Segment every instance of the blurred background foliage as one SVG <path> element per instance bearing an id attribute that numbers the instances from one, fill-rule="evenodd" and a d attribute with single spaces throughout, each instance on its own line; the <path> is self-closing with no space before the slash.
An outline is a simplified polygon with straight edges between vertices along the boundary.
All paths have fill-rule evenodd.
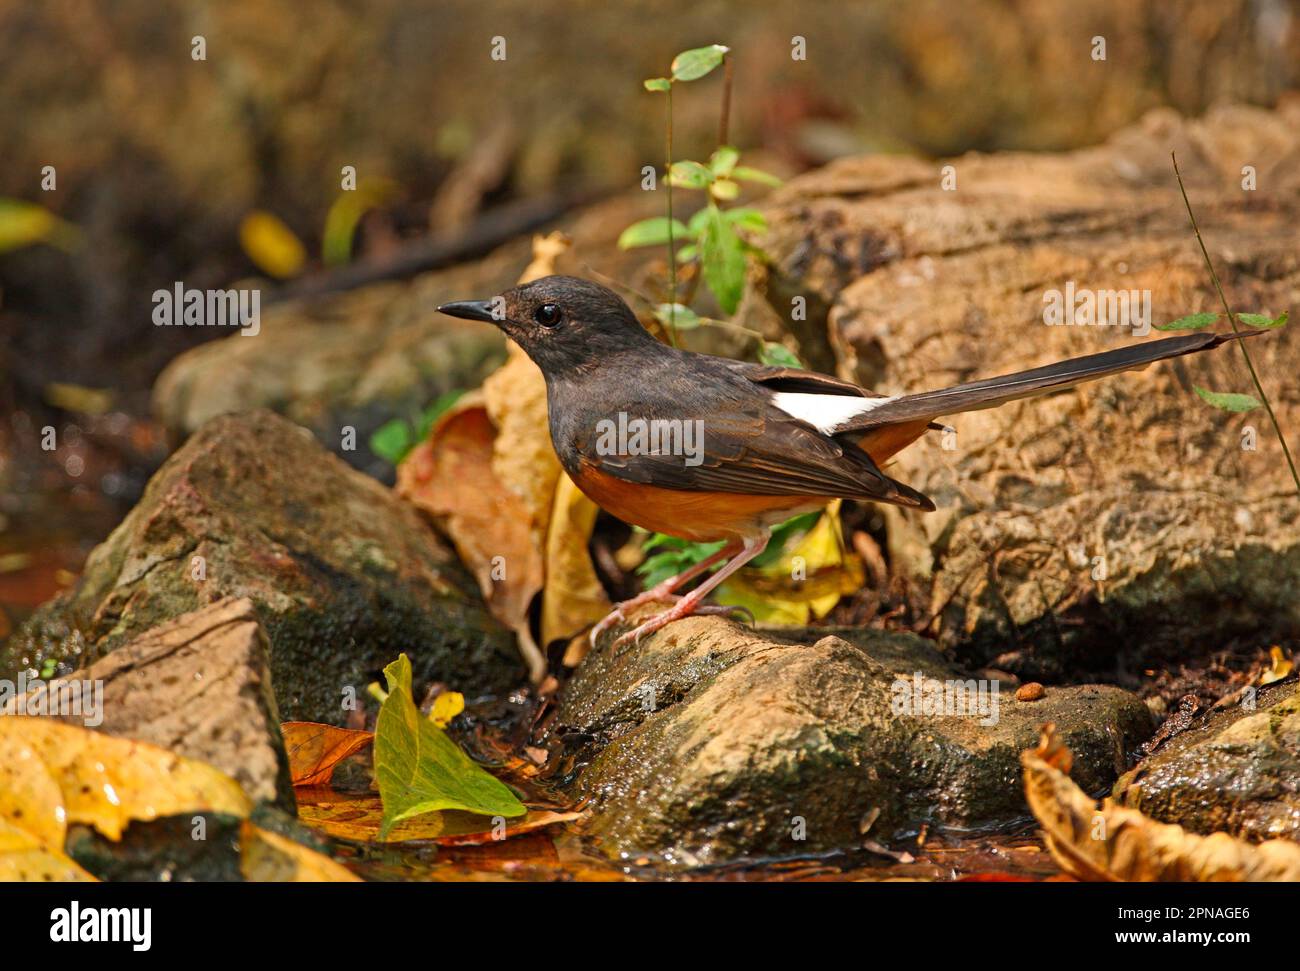
<path id="1" fill-rule="evenodd" d="M 1005 149 L 1054 150 L 1094 143 L 1158 104 L 1196 115 L 1218 100 L 1272 105 L 1296 81 L 1300 36 L 1293 23 L 1298 5 L 1278 0 L 986 0 L 853 3 L 824 0 L 756 4 L 733 0 L 527 0 L 227 0 L 169 5 L 150 0 L 0 0 L 0 197 L 39 203 L 76 231 L 77 244 L 21 246 L 0 255 L 0 343 L 8 404 L 37 399 L 52 381 L 139 390 L 188 343 L 219 335 L 192 328 L 167 341 L 150 341 L 150 294 L 160 286 L 220 287 L 261 273 L 288 276 L 347 261 L 380 259 L 406 237 L 459 234 L 484 211 L 517 200 L 554 195 L 559 201 L 636 187 L 642 166 L 663 160 L 663 101 L 641 88 L 680 50 L 721 39 L 736 52 L 731 141 L 786 174 L 847 154 L 908 151 L 933 156 Z M 676 156 L 706 158 L 717 137 L 717 96 L 711 89 L 674 104 Z M 360 192 L 341 203 L 340 171 L 355 165 Z M 1079 37 L 1105 36 L 1108 60 L 1095 63 Z M 57 167 L 57 192 L 40 191 L 41 168 Z M 807 61 L 791 61 L 791 37 L 806 38 Z M 191 60 L 191 37 L 205 37 L 207 60 Z M 506 60 L 489 57 L 495 36 L 506 38 Z"/>

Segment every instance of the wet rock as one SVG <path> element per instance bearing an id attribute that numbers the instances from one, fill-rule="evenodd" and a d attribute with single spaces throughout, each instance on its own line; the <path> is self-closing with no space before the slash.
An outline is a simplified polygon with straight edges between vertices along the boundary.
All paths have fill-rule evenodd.
<path id="1" fill-rule="evenodd" d="M 1120 802 L 1163 822 L 1176 823 L 1196 833 L 1226 832 L 1247 839 L 1260 841 L 1280 837 L 1300 840 L 1300 686 L 1293 682 L 1260 690 L 1253 708 L 1239 706 L 1210 712 L 1198 724 L 1176 736 L 1117 782 L 1113 793 Z"/>
<path id="2" fill-rule="evenodd" d="M 441 680 L 470 692 L 504 690 L 524 679 L 512 637 L 485 610 L 473 579 L 419 518 L 379 483 L 353 470 L 318 446 L 307 431 L 265 410 L 214 419 L 198 431 L 153 477 L 141 501 L 106 541 L 91 553 L 78 585 L 43 607 L 0 650 L 0 674 L 7 677 L 24 668 L 35 673 L 57 662 L 61 673 L 91 664 L 154 627 L 226 597 L 250 598 L 270 644 L 272 679 L 280 712 L 284 718 L 342 723 L 345 701 L 359 697 L 387 663 L 406 650 L 420 680 Z"/>
<path id="3" fill-rule="evenodd" d="M 70 678 L 103 684 L 97 720 L 66 713 L 55 717 L 116 736 L 144 741 L 209 764 L 235 778 L 253 801 L 274 803 L 293 811 L 295 804 L 270 674 L 269 647 L 250 599 L 224 599 L 146 632 Z M 27 710 L 32 710 L 38 690 L 28 694 Z"/>
<path id="4" fill-rule="evenodd" d="M 1141 700 L 1117 688 L 1094 686 L 1051 688 L 1042 699 L 1028 705 L 986 682 L 985 706 L 937 717 L 913 705 L 928 682 L 962 678 L 930 643 L 914 636 L 870 631 L 804 631 L 808 644 L 713 618 L 694 618 L 672 624 L 640 646 L 615 656 L 606 641 L 586 658 L 564 691 L 553 734 L 583 768 L 575 786 L 595 800 L 591 831 L 610 856 L 653 856 L 671 863 L 704 863 L 761 855 L 786 855 L 858 847 L 864 838 L 887 842 L 915 832 L 924 824 L 961 829 L 1002 826 L 1025 816 L 1018 753 L 1035 742 L 1041 722 L 1055 721 L 1076 755 L 1075 777 L 1087 790 L 1101 792 L 1122 770 L 1131 752 L 1152 730 L 1149 712 Z"/>
<path id="5" fill-rule="evenodd" d="M 1159 331 L 1139 336 L 1148 296 L 1151 325 L 1220 307 L 1187 220 L 1169 159 L 1175 148 L 1201 228 L 1235 311 L 1279 312 L 1294 307 L 1300 262 L 1293 235 L 1300 211 L 1300 103 L 1275 111 L 1223 107 L 1194 122 L 1160 110 L 1097 147 L 1065 154 L 969 156 L 952 160 L 955 190 L 944 191 L 940 163 L 880 156 L 840 161 L 788 183 L 766 206 L 773 229 L 763 246 L 775 259 L 773 293 L 803 293 L 829 332 L 842 375 L 885 393 L 915 392 L 1158 338 Z M 890 473 L 934 497 L 940 509 L 931 515 L 886 510 L 891 566 L 928 587 L 940 643 L 1025 678 L 1057 675 L 1074 663 L 1114 666 L 1117 645 L 1178 649 L 1242 634 L 1263 639 L 1300 633 L 1300 512 L 1280 448 L 1263 409 L 1236 415 L 1206 407 L 1191 388 L 1255 393 L 1238 349 L 1226 348 L 1032 400 L 946 419 L 956 436 L 934 433 L 894 459 Z M 1300 425 L 1300 398 L 1293 380 L 1300 339 L 1294 324 L 1254 340 L 1249 347 L 1284 428 Z M 1137 293 L 1127 317 L 1119 303 L 1107 326 L 1046 326 L 1048 302 L 1087 290 Z M 1244 192 L 1242 165 L 1256 166 L 1259 188 Z"/>

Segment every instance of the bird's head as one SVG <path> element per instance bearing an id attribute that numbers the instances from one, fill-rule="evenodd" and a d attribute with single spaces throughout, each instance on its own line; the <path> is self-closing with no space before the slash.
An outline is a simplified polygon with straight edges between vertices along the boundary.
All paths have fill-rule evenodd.
<path id="1" fill-rule="evenodd" d="M 625 302 L 615 292 L 599 284 L 573 277 L 552 275 L 513 288 L 489 300 L 458 301 L 442 305 L 437 310 L 451 316 L 493 323 L 520 345 L 549 379 L 589 368 L 613 356 L 644 343 L 659 343 L 647 333 Z"/>

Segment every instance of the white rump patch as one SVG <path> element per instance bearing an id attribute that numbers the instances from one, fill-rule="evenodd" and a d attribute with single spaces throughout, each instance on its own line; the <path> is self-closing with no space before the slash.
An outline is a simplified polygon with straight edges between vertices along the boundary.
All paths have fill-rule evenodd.
<path id="1" fill-rule="evenodd" d="M 831 434 L 850 421 L 880 406 L 896 400 L 898 396 L 871 398 L 843 395 L 784 392 L 775 392 L 772 399 L 776 407 L 790 415 L 815 427 L 824 434 Z"/>

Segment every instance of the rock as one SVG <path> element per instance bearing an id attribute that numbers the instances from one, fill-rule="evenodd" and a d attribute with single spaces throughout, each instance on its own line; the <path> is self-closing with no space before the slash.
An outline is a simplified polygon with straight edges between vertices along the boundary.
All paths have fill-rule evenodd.
<path id="1" fill-rule="evenodd" d="M 1280 837 L 1300 840 L 1300 686 L 1295 681 L 1259 690 L 1253 710 L 1240 705 L 1210 712 L 1201 723 L 1176 736 L 1117 782 L 1113 794 L 1118 801 L 1163 822 L 1176 823 L 1195 833 L 1225 832 L 1257 842 Z"/>
<path id="2" fill-rule="evenodd" d="M 267 411 L 216 418 L 201 428 L 153 477 L 141 501 L 104 543 L 91 552 L 78 584 L 42 608 L 0 650 L 0 677 L 58 662 L 61 673 L 92 664 L 146 631 L 225 597 L 249 597 L 269 641 L 272 678 L 279 710 L 285 718 L 342 723 L 344 700 L 359 695 L 402 650 L 411 656 L 417 680 L 441 680 L 469 693 L 505 690 L 523 680 L 523 669 L 510 634 L 486 613 L 473 579 L 413 511 L 380 485 L 324 451 L 305 430 Z"/>
<path id="3" fill-rule="evenodd" d="M 267 407 L 310 429 L 320 442 L 353 465 L 379 478 L 392 476 L 391 464 L 368 448 L 371 434 L 392 418 L 404 418 L 416 426 L 425 406 L 447 392 L 475 387 L 504 360 L 504 340 L 496 329 L 436 314 L 436 306 L 467 293 L 495 293 L 511 284 L 510 263 L 499 260 L 476 265 L 472 269 L 425 275 L 413 284 L 379 283 L 351 292 L 309 301 L 295 301 L 266 308 L 256 336 L 235 335 L 199 346 L 175 358 L 160 375 L 153 389 L 153 410 L 175 443 L 218 415 Z M 345 428 L 355 429 L 355 448 L 344 449 Z"/>
<path id="4" fill-rule="evenodd" d="M 939 163 L 885 156 L 845 160 L 787 183 L 765 207 L 773 229 L 763 243 L 776 262 L 769 297 L 779 309 L 791 293 L 807 297 L 806 335 L 827 328 L 841 375 L 885 393 L 915 392 L 1118 347 L 1139 338 L 1140 326 L 1046 326 L 1043 313 L 1056 292 L 1102 290 L 1149 292 L 1152 325 L 1220 307 L 1187 219 L 1169 161 L 1174 148 L 1207 243 L 1234 310 L 1278 313 L 1295 306 L 1300 259 L 1293 240 L 1300 204 L 1300 103 L 1275 112 L 1223 107 L 1194 122 L 1160 110 L 1097 147 L 1065 154 L 968 156 L 953 160 L 956 191 L 943 191 Z M 957 436 L 934 433 L 893 460 L 891 474 L 933 496 L 940 508 L 933 514 L 886 511 L 892 569 L 928 585 L 940 643 L 1025 678 L 1058 675 L 1072 664 L 1113 665 L 1118 644 L 1153 650 L 1244 635 L 1262 640 L 1300 633 L 1300 507 L 1275 434 L 1263 409 L 1236 415 L 1212 409 L 1191 388 L 1255 393 L 1238 349 L 1225 348 L 1041 398 L 947 419 Z M 1300 339 L 1294 324 L 1251 341 L 1250 349 L 1285 430 L 1300 426 L 1300 398 L 1292 388 Z M 1259 189 L 1243 192 L 1244 164 L 1255 165 Z"/>
<path id="5" fill-rule="evenodd" d="M 54 716 L 115 736 L 147 742 L 211 765 L 235 778 L 253 801 L 276 803 L 288 810 L 296 808 L 271 680 L 268 645 L 251 600 L 226 598 L 146 632 L 71 677 L 80 680 L 102 683 L 101 721 L 93 724 L 81 716 L 65 714 Z M 32 711 L 33 699 L 29 692 L 27 708 Z"/>
<path id="6" fill-rule="evenodd" d="M 995 724 L 980 724 L 981 717 L 936 717 L 894 708 L 914 698 L 918 681 L 962 678 L 929 643 L 913 635 L 865 631 L 805 631 L 816 643 L 798 643 L 768 631 L 755 632 L 711 616 L 677 622 L 616 657 L 606 639 L 586 658 L 564 691 L 552 731 L 582 768 L 575 787 L 595 801 L 590 830 L 610 856 L 655 856 L 666 862 L 693 865 L 761 855 L 786 855 L 857 847 L 863 839 L 896 840 L 928 825 L 966 829 L 1008 824 L 1026 815 L 1018 753 L 1036 743 L 1040 723 L 1054 720 L 1076 756 L 1075 778 L 1091 792 L 1105 789 L 1152 727 L 1149 712 L 1139 699 L 1115 687 L 1055 687 L 1034 705 L 1019 704 L 985 683 L 987 706 L 976 714 L 996 713 Z"/>

